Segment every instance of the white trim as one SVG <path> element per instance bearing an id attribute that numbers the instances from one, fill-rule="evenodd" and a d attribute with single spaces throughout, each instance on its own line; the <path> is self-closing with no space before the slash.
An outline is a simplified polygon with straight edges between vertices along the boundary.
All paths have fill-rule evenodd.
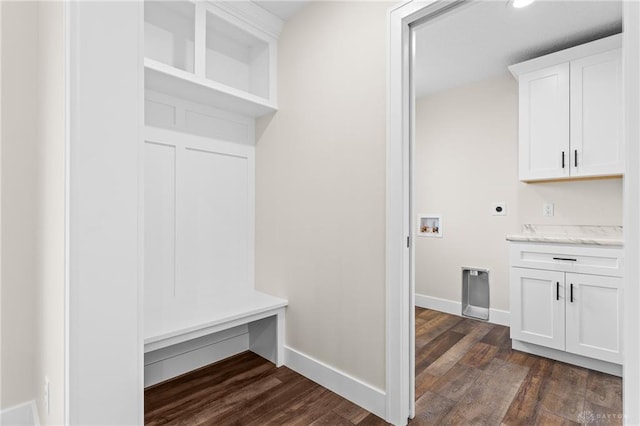
<path id="1" fill-rule="evenodd" d="M 115 3 L 69 2 L 65 31 L 67 42 L 66 102 L 67 121 L 66 150 L 66 232 L 65 381 L 65 424 L 117 423 L 138 424 L 143 419 L 142 354 L 140 287 L 138 233 L 138 164 L 142 93 L 139 29 L 142 24 L 142 3 Z M 107 39 L 101 30 L 112 22 L 115 15 L 119 20 L 119 31 Z M 103 46 L 109 46 L 122 61 L 110 61 Z M 119 408 L 111 411 L 103 402 L 107 400 Z M 109 91 L 111 86 L 118 86 L 118 91 Z M 98 336 L 101 344 L 96 346 Z M 110 107 L 119 104 L 119 109 Z"/>
<path id="2" fill-rule="evenodd" d="M 208 2 L 210 9 L 212 5 L 222 10 L 237 19 L 252 27 L 270 35 L 271 36 L 277 38 L 281 32 L 285 22 L 280 18 L 253 2 L 233 1 L 219 1 L 209 0 Z"/>
<path id="3" fill-rule="evenodd" d="M 434 310 L 454 315 L 461 316 L 462 308 L 462 303 L 445 299 L 419 294 L 415 294 L 415 305 L 418 307 Z M 495 324 L 506 326 L 510 326 L 510 312 L 502 310 L 491 308 L 488 322 Z"/>
<path id="4" fill-rule="evenodd" d="M 397 425 L 404 425 L 413 410 L 410 394 L 412 371 L 410 360 L 412 335 L 409 314 L 410 306 L 411 282 L 409 269 L 411 252 L 406 246 L 405 240 L 410 234 L 411 225 L 408 212 L 410 199 L 408 180 L 409 142 L 408 132 L 409 112 L 409 56 L 407 51 L 409 44 L 410 31 L 407 21 L 407 8 L 416 10 L 416 3 L 407 3 L 399 7 L 395 7 L 389 10 L 388 42 L 389 40 L 388 61 L 389 84 L 388 89 L 386 176 L 386 361 L 386 420 Z"/>
<path id="5" fill-rule="evenodd" d="M 388 46 L 387 59 L 388 71 L 387 106 L 386 247 L 386 274 L 385 278 L 386 298 L 386 421 L 398 425 L 405 425 L 416 409 L 413 394 L 415 372 L 414 359 L 415 355 L 413 318 L 414 314 L 414 284 L 411 271 L 412 248 L 407 246 L 407 238 L 412 237 L 413 222 L 411 214 L 411 116 L 412 112 L 411 55 L 411 24 L 429 15 L 436 14 L 460 4 L 465 0 L 449 2 L 433 0 L 403 2 L 388 10 Z"/>
<path id="6" fill-rule="evenodd" d="M 71 124 L 71 69 L 72 65 L 71 50 L 71 28 L 72 20 L 70 2 L 63 2 L 64 71 L 64 104 L 65 148 L 64 158 L 65 166 L 65 203 L 64 226 L 64 373 L 63 421 L 65 425 L 70 423 L 70 316 L 69 310 L 70 304 L 70 249 L 69 245 L 70 235 L 70 166 Z"/>
<path id="7" fill-rule="evenodd" d="M 138 112 L 139 113 L 137 142 L 138 146 L 137 153 L 138 166 L 137 183 L 137 201 L 138 213 L 137 217 L 138 233 L 137 239 L 138 245 L 137 285 L 138 289 L 137 295 L 138 299 L 137 309 L 138 335 L 137 353 L 138 357 L 138 389 L 144 389 L 145 372 L 144 357 L 144 277 L 144 254 L 145 250 L 144 241 L 145 232 L 144 188 L 145 164 L 144 160 L 145 108 L 145 82 L 144 59 L 144 22 L 138 25 Z M 144 424 L 144 390 L 138 394 L 138 424 Z M 144 21 L 144 2 L 139 2 L 139 15 Z"/>
<path id="8" fill-rule="evenodd" d="M 2 173 L 1 160 L 3 155 L 2 152 L 2 144 L 0 140 L 0 205 L 2 205 L 2 184 L 1 186 L 2 178 Z M 2 281 L 1 277 L 2 263 L 0 260 L 0 307 L 2 304 Z M 2 134 L 2 102 L 0 102 L 0 139 Z M 2 227 L 0 226 L 0 259 L 2 259 Z M 0 32 L 0 58 L 2 57 L 1 52 L 2 54 L 1 30 Z M 0 22 L 2 22 L 2 4 L 0 4 Z M 2 387 L 0 384 L 0 401 L 3 401 L 2 394 Z M 0 83 L 2 80 L 2 67 L 0 63 Z M 2 357 L 0 354 L 0 373 L 2 370 Z M 2 99 L 2 84 L 0 84 L 0 99 Z M 0 207 L 0 224 L 2 223 L 2 210 Z M 2 328 L 2 315 L 0 315 L 0 331 Z M 1 420 L 0 424 L 2 424 Z"/>
<path id="9" fill-rule="evenodd" d="M 285 365 L 289 368 L 356 404 L 376 415 L 382 418 L 385 418 L 386 400 L 386 396 L 385 392 L 324 363 L 287 346 L 285 346 Z"/>
<path id="10" fill-rule="evenodd" d="M 638 330 L 640 322 L 640 317 L 637 307 L 640 302 L 640 292 L 638 286 L 640 279 L 640 174 L 638 170 L 640 165 L 640 124 L 638 120 L 640 113 L 640 3 L 626 0 L 623 4 L 623 47 L 624 123 L 624 135 L 626 159 L 624 183 L 624 258 L 626 259 L 624 276 L 623 337 L 624 346 L 623 389 L 623 401 L 625 424 L 640 424 L 640 361 L 640 336 Z"/>
<path id="11" fill-rule="evenodd" d="M 517 340 L 512 340 L 512 349 L 537 355 L 570 364 L 602 372 L 620 377 L 622 376 L 622 367 L 621 365 L 570 353 L 565 351 L 555 349 Z"/>
<path id="12" fill-rule="evenodd" d="M 35 426 L 39 426 L 40 424 L 35 400 L 30 401 L 0 410 L 0 425 L 12 425 Z"/>
<path id="13" fill-rule="evenodd" d="M 552 53 L 523 62 L 509 66 L 509 70 L 517 81 L 520 75 L 577 59 L 609 51 L 615 49 L 620 48 L 622 44 L 622 34 L 618 34 L 607 37 L 560 51 Z"/>

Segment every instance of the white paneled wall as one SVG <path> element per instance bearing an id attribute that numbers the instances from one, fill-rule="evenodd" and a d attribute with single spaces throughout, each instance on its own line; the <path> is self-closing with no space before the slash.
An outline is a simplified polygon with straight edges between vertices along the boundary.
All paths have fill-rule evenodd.
<path id="1" fill-rule="evenodd" d="M 254 120 L 244 116 L 219 109 L 191 102 L 153 91 L 147 90 L 145 94 L 145 124 L 150 126 L 174 130 L 195 135 L 253 146 L 254 142 Z"/>
<path id="2" fill-rule="evenodd" d="M 247 291 L 253 288 L 254 202 L 254 147 L 210 139 L 159 129 L 147 128 L 145 139 L 145 301 L 146 322 L 155 321 L 175 304 L 180 304 L 206 296 L 226 296 Z"/>
<path id="3" fill-rule="evenodd" d="M 183 326 L 185 312 L 193 311 L 217 313 L 225 312 L 225 305 L 234 304 L 253 288 L 254 276 L 254 194 L 255 190 L 254 163 L 254 120 L 217 109 L 147 90 L 145 102 L 144 178 L 145 228 L 145 337 Z M 249 328 L 245 325 L 145 354 L 145 387 L 251 348 Z"/>

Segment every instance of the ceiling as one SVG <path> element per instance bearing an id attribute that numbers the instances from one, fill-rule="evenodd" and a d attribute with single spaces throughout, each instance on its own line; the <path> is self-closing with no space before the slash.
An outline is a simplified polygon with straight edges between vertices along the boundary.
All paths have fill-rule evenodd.
<path id="1" fill-rule="evenodd" d="M 523 9 L 515 9 L 504 0 L 492 1 L 483 0 L 473 2 L 423 24 L 416 29 L 415 63 L 414 78 L 417 99 L 444 90 L 508 73 L 507 66 L 549 53 L 620 32 L 622 27 L 622 3 L 614 0 L 596 1 L 554 0 L 538 1 Z"/>

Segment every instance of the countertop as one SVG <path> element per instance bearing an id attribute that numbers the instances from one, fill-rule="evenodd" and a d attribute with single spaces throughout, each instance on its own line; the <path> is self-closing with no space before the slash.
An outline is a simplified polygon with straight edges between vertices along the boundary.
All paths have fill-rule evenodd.
<path id="1" fill-rule="evenodd" d="M 571 225 L 567 226 L 561 225 L 537 225 L 527 224 L 523 226 L 522 233 L 507 235 L 506 239 L 509 241 L 526 242 L 542 242 L 551 243 L 574 244 L 601 245 L 612 246 L 623 246 L 623 234 L 621 226 L 595 226 Z"/>

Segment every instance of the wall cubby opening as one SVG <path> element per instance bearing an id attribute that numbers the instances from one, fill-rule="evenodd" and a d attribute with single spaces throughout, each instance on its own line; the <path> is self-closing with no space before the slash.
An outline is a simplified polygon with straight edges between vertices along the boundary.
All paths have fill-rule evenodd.
<path id="1" fill-rule="evenodd" d="M 266 99 L 269 98 L 269 43 L 230 23 L 215 14 L 208 11 L 206 21 L 206 78 Z"/>
<path id="2" fill-rule="evenodd" d="M 144 53 L 146 57 L 173 67 L 192 73 L 194 72 L 194 48 L 195 26 L 195 7 L 193 3 L 187 2 L 169 2 L 146 2 L 144 10 L 145 32 Z"/>

